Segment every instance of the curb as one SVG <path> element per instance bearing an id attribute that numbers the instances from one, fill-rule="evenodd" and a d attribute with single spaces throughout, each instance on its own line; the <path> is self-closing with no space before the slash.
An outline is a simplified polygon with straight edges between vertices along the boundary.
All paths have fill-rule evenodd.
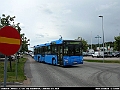
<path id="1" fill-rule="evenodd" d="M 23 85 L 23 83 L 17 82 L 6 82 L 6 85 Z M 1 83 L 0 84 L 0 85 L 4 85 L 4 82 L 3 82 Z"/>

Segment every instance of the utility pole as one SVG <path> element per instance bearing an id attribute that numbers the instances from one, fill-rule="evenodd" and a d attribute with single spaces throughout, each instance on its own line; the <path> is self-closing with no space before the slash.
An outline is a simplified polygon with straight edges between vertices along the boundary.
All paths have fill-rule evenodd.
<path id="1" fill-rule="evenodd" d="M 0 18 L 0 29 L 1 27 L 1 16 Z"/>
<path id="2" fill-rule="evenodd" d="M 91 50 L 92 48 L 92 30 L 91 32 Z"/>
<path id="3" fill-rule="evenodd" d="M 104 62 L 104 35 L 103 24 L 103 16 L 98 16 L 102 18 L 102 26 L 103 38 L 103 64 Z"/>

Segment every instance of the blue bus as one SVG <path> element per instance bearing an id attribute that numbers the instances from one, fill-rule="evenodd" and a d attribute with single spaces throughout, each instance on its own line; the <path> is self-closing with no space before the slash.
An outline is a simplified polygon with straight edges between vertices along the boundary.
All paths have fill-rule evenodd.
<path id="1" fill-rule="evenodd" d="M 52 41 L 49 43 L 42 44 L 34 46 L 34 60 L 38 62 L 42 62 L 55 65 L 64 66 L 70 66 L 78 64 L 83 64 L 82 45 L 83 47 L 82 41 L 78 40 L 66 40 L 58 39 L 60 40 L 56 40 Z"/>

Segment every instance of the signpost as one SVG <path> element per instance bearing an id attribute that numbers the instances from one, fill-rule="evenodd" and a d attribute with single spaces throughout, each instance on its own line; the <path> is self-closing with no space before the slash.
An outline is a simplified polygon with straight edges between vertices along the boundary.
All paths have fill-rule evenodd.
<path id="1" fill-rule="evenodd" d="M 4 87 L 6 87 L 6 83 L 7 69 L 7 56 L 9 56 L 15 54 L 19 49 L 21 45 L 21 38 L 20 34 L 16 29 L 11 26 L 6 26 L 0 29 L 0 52 L 5 55 L 4 70 Z"/>
<path id="2" fill-rule="evenodd" d="M 19 58 L 17 58 L 17 52 L 15 56 L 16 60 L 16 81 L 17 79 L 17 71 L 18 73 L 17 68 L 17 63 Z M 23 45 L 21 45 L 18 51 L 19 52 L 21 50 L 22 46 Z"/>

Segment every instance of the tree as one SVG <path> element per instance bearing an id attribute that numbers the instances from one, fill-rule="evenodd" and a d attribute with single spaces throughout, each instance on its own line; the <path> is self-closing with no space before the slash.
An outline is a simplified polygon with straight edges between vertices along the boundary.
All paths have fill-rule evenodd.
<path id="1" fill-rule="evenodd" d="M 0 28 L 4 26 L 8 26 L 12 24 L 10 23 L 13 22 L 15 17 L 16 16 L 11 17 L 10 15 L 6 16 L 5 14 L 2 14 L 3 19 L 2 17 L 1 22 Z"/>
<path id="2" fill-rule="evenodd" d="M 13 27 L 17 29 L 20 34 L 21 29 L 19 25 L 21 24 L 19 23 L 18 23 L 15 25 L 13 21 Z"/>
<path id="3" fill-rule="evenodd" d="M 120 36 L 118 36 L 114 37 L 115 40 L 114 45 L 114 49 L 118 51 L 120 51 Z"/>
<path id="4" fill-rule="evenodd" d="M 28 45 L 31 45 L 27 43 L 31 40 L 26 38 L 28 37 L 25 37 L 25 36 L 24 32 L 22 35 L 21 33 L 22 45 L 20 52 L 28 52 Z"/>

